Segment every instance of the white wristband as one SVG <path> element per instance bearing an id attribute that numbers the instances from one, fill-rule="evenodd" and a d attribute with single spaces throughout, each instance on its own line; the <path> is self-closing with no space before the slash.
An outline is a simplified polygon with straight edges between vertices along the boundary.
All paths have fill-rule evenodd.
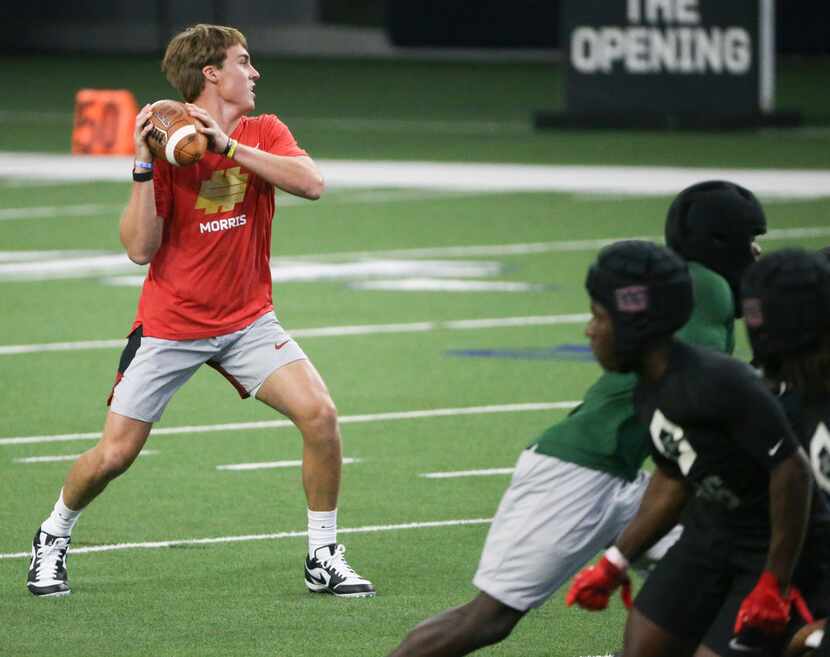
<path id="1" fill-rule="evenodd" d="M 629 562 L 616 546 L 611 546 L 605 553 L 605 558 L 613 565 L 621 571 L 625 571 L 629 566 Z"/>

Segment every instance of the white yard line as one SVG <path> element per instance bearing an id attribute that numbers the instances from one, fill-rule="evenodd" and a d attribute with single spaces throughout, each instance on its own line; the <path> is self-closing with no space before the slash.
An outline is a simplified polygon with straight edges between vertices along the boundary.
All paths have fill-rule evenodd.
<path id="1" fill-rule="evenodd" d="M 425 473 L 418 475 L 424 478 L 435 479 L 473 477 L 503 475 L 508 475 L 514 473 L 514 468 L 500 468 L 480 469 L 460 471 L 444 471 Z"/>
<path id="2" fill-rule="evenodd" d="M 80 547 L 72 547 L 71 552 L 72 557 L 82 554 L 138 549 L 155 549 L 186 546 L 221 544 L 268 540 L 275 540 L 308 536 L 306 531 L 289 531 L 276 533 L 185 539 L 163 541 L 126 543 Z M 354 534 L 383 532 L 416 529 L 482 525 L 491 523 L 492 518 L 473 518 L 441 521 L 430 521 L 383 525 L 374 525 L 350 528 L 338 528 L 338 534 Z M 14 559 L 31 558 L 31 551 L 24 552 L 0 553 L 0 559 Z"/>
<path id="3" fill-rule="evenodd" d="M 329 278 L 342 277 L 386 269 L 392 271 L 403 268 L 417 269 L 417 264 L 402 262 L 385 262 L 390 259 L 453 258 L 491 256 L 516 256 L 554 252 L 593 252 L 604 246 L 621 239 L 639 239 L 662 241 L 658 235 L 644 236 L 622 236 L 597 239 L 486 245 L 474 245 L 350 252 L 291 256 L 277 256 L 271 258 L 272 276 L 276 282 L 288 282 L 313 280 L 326 274 Z M 109 281 L 121 284 L 142 285 L 146 270 L 131 262 L 124 253 L 92 252 L 55 252 L 51 258 L 42 251 L 22 252 L 15 256 L 13 252 L 3 251 L 0 258 L 0 280 L 43 280 L 98 277 L 137 272 L 137 276 L 123 276 Z M 810 226 L 808 227 L 770 230 L 760 241 L 830 237 L 830 226 Z M 493 266 L 498 263 L 439 263 L 427 265 L 434 268 L 441 264 L 445 267 Z M 341 262 L 341 267 L 325 266 L 324 262 Z M 348 262 L 354 260 L 363 260 L 369 262 Z"/>
<path id="4" fill-rule="evenodd" d="M 460 199 L 490 194 L 486 189 L 475 192 L 408 189 L 382 190 L 355 190 L 325 195 L 318 205 L 356 205 L 452 199 Z M 48 219 L 71 217 L 84 217 L 104 215 L 119 215 L 124 208 L 124 204 L 66 204 L 53 206 L 40 206 L 9 208 L 0 208 L 0 221 Z M 308 205 L 307 201 L 287 194 L 278 194 L 277 207 L 298 206 Z"/>
<path id="5" fill-rule="evenodd" d="M 344 416 L 338 418 L 340 424 L 380 422 L 454 416 L 572 409 L 581 402 L 575 401 L 527 403 L 434 409 L 415 411 L 406 411 Z M 152 436 L 209 433 L 213 432 L 269 429 L 290 427 L 294 424 L 289 420 L 273 420 L 269 421 L 225 423 L 219 424 L 153 428 Z M 32 436 L 20 436 L 0 438 L 0 446 L 27 444 L 52 443 L 80 440 L 97 440 L 100 436 L 100 431 L 91 432 Z"/>
<path id="6" fill-rule="evenodd" d="M 303 460 L 282 460 L 284 461 L 261 462 L 232 464 L 220 465 L 216 466 L 216 470 L 239 471 L 246 471 L 268 469 L 272 469 L 302 467 Z M 342 464 L 345 465 L 362 462 L 361 459 L 346 457 L 342 459 Z"/>
<path id="7" fill-rule="evenodd" d="M 68 461 L 74 461 L 82 455 L 80 454 L 72 454 L 68 455 L 51 455 L 27 457 L 13 459 L 13 463 L 26 464 Z M 158 450 L 142 450 L 138 456 L 158 455 Z"/>
<path id="8" fill-rule="evenodd" d="M 305 338 L 328 337 L 398 333 L 427 332 L 441 330 L 469 330 L 495 328 L 584 323 L 590 318 L 590 314 L 567 314 L 559 315 L 440 321 L 391 324 L 379 324 L 323 327 L 291 330 L 290 334 L 296 338 Z M 13 345 L 0 346 L 0 356 L 59 351 L 75 351 L 123 348 L 126 343 L 126 338 L 121 339 Z"/>
<path id="9" fill-rule="evenodd" d="M 704 179 L 727 179 L 746 186 L 762 197 L 817 198 L 830 196 L 830 171 L 805 169 L 739 169 L 627 166 L 581 166 L 409 161 L 319 160 L 318 164 L 330 187 L 365 188 L 383 187 L 475 191 L 549 191 L 627 195 L 674 195 L 679 190 Z M 74 156 L 66 154 L 42 154 L 11 152 L 0 152 L 0 178 L 124 181 L 124 172 L 129 170 L 132 158 L 120 156 Z"/>

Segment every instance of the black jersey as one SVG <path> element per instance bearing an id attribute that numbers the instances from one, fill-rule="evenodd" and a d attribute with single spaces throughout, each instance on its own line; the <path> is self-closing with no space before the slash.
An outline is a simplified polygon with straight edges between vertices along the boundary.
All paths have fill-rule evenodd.
<path id="1" fill-rule="evenodd" d="M 675 341 L 670 352 L 667 371 L 656 384 L 640 379 L 635 392 L 635 406 L 640 420 L 649 428 L 651 453 L 656 465 L 671 475 L 684 477 L 694 489 L 696 510 L 705 512 L 712 524 L 729 530 L 754 528 L 763 535 L 769 533 L 769 472 L 799 449 L 797 440 L 781 407 L 754 371 L 746 364 L 721 354 Z"/>
<path id="2" fill-rule="evenodd" d="M 830 525 L 830 429 L 830 399 L 820 402 L 804 403 L 800 395 L 792 389 L 783 389 L 779 395 L 779 400 L 797 436 L 808 456 L 816 484 L 816 494 L 812 503 L 813 515 L 820 513 L 826 524 Z"/>
<path id="3" fill-rule="evenodd" d="M 820 404 L 811 404 L 804 407 L 802 414 L 803 424 L 802 428 L 805 438 L 805 447 L 808 452 L 815 480 L 826 496 L 830 499 L 830 399 Z"/>

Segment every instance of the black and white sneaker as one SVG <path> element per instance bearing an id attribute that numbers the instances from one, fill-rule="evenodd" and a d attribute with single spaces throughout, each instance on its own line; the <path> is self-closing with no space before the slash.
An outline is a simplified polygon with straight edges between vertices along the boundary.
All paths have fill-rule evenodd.
<path id="1" fill-rule="evenodd" d="M 314 558 L 307 557 L 305 564 L 305 582 L 308 589 L 313 592 L 330 593 L 336 596 L 357 598 L 364 597 L 374 597 L 376 593 L 375 589 L 370 581 L 358 575 L 349 565 L 344 558 L 345 548 L 342 544 L 332 544 L 315 549 Z"/>
<path id="2" fill-rule="evenodd" d="M 54 536 L 39 529 L 34 536 L 32 547 L 32 558 L 28 575 L 27 587 L 33 595 L 40 597 L 56 597 L 70 594 L 71 590 L 68 584 L 66 566 L 67 552 L 71 540 L 69 536 L 62 537 Z"/>

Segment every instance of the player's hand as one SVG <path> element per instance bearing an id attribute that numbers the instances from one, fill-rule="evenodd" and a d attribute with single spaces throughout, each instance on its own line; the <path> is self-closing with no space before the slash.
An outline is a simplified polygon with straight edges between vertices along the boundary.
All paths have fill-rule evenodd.
<path id="1" fill-rule="evenodd" d="M 134 130 L 135 158 L 137 161 L 152 162 L 152 155 L 146 140 L 147 136 L 152 129 L 152 125 L 149 121 L 152 114 L 150 104 L 146 104 L 139 112 L 136 117 Z"/>
<path id="2" fill-rule="evenodd" d="M 607 606 L 611 595 L 618 587 L 622 586 L 621 596 L 626 607 L 630 609 L 632 605 L 630 581 L 624 570 L 617 567 L 604 555 L 596 565 L 587 567 L 580 571 L 576 576 L 566 596 L 566 605 L 570 606 L 576 603 L 583 608 L 594 611 L 604 610 Z"/>
<path id="3" fill-rule="evenodd" d="M 735 635 L 751 630 L 757 630 L 768 635 L 782 634 L 785 630 L 790 617 L 791 597 L 782 595 L 777 577 L 769 571 L 764 571 L 755 587 L 744 599 L 739 609 L 734 629 Z"/>
<path id="4" fill-rule="evenodd" d="M 197 131 L 205 135 L 208 139 L 208 148 L 215 153 L 221 154 L 225 152 L 229 142 L 229 136 L 223 132 L 216 120 L 204 109 L 196 105 L 189 103 L 185 103 L 189 114 L 198 120 L 196 127 Z"/>

